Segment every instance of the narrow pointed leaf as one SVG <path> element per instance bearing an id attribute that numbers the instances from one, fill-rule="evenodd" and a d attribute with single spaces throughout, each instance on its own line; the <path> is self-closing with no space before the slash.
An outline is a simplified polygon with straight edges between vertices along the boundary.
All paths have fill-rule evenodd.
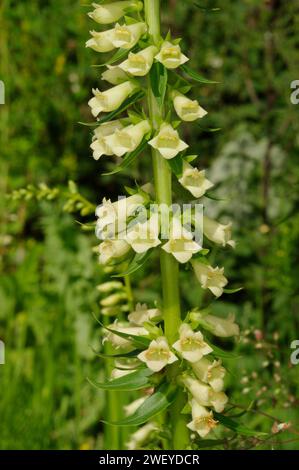
<path id="1" fill-rule="evenodd" d="M 176 395 L 176 390 L 173 388 L 174 387 L 164 383 L 159 387 L 155 393 L 146 399 L 144 403 L 140 406 L 134 414 L 122 420 L 116 422 L 108 423 L 110 424 L 120 426 L 125 426 L 140 425 L 146 422 L 158 414 L 165 410 L 171 405 L 174 400 Z"/>
<path id="2" fill-rule="evenodd" d="M 148 347 L 151 341 L 149 338 L 142 336 L 138 336 L 121 332 L 108 327 L 99 322 L 103 328 L 115 335 L 127 340 L 133 343 L 135 346 L 143 349 Z"/>
<path id="3" fill-rule="evenodd" d="M 153 250 L 148 250 L 146 253 L 136 254 L 130 264 L 127 270 L 126 271 L 116 275 L 111 276 L 117 278 L 126 276 L 136 272 L 138 270 L 143 266 L 151 255 Z"/>
<path id="4" fill-rule="evenodd" d="M 119 378 L 113 380 L 109 380 L 101 383 L 92 381 L 93 380 L 88 379 L 91 384 L 100 389 L 106 390 L 123 391 L 129 391 L 138 390 L 142 389 L 151 385 L 149 379 L 149 378 L 154 372 L 149 369 L 145 368 L 145 369 L 138 370 Z"/>
<path id="5" fill-rule="evenodd" d="M 155 62 L 152 67 L 150 73 L 150 82 L 152 91 L 160 107 L 163 105 L 167 88 L 168 77 L 168 73 L 166 68 L 159 62 Z"/>
<path id="6" fill-rule="evenodd" d="M 240 288 L 224 289 L 223 288 L 224 293 L 229 294 L 233 294 L 238 292 L 244 289 L 242 288 L 244 287 L 238 287 Z"/>
<path id="7" fill-rule="evenodd" d="M 182 69 L 188 77 L 195 81 L 205 84 L 217 84 L 220 82 L 212 81 L 210 80 L 205 78 L 200 75 L 195 71 L 188 66 L 183 64 Z"/>
<path id="8" fill-rule="evenodd" d="M 215 418 L 223 425 L 239 434 L 249 436 L 263 436 L 267 435 L 267 433 L 259 432 L 255 430 L 252 430 L 241 424 L 222 414 L 215 412 L 213 412 Z"/>
<path id="9" fill-rule="evenodd" d="M 147 140 L 144 139 L 138 147 L 132 152 L 126 154 L 123 160 L 113 171 L 105 173 L 102 174 L 105 176 L 112 175 L 120 172 L 129 166 L 147 146 Z"/>

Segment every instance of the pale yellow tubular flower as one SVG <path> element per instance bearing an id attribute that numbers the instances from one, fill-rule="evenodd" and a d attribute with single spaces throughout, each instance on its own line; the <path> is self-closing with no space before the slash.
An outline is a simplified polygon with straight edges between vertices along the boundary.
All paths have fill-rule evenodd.
<path id="1" fill-rule="evenodd" d="M 104 112 L 109 112 L 113 111 L 118 108 L 129 95 L 135 91 L 139 87 L 131 81 L 127 81 L 110 89 L 106 91 L 102 92 L 97 89 L 93 89 L 94 98 L 89 100 L 88 104 L 94 117 L 97 117 L 99 113 Z"/>
<path id="2" fill-rule="evenodd" d="M 165 337 L 159 337 L 150 343 L 149 348 L 141 353 L 137 356 L 142 362 L 146 363 L 147 367 L 155 372 L 162 370 L 165 366 L 174 362 L 178 360 L 176 356 L 172 353 L 170 349 L 167 341 Z"/>
<path id="3" fill-rule="evenodd" d="M 142 449 L 142 448 L 153 432 L 158 429 L 156 424 L 149 422 L 140 428 L 135 432 L 131 435 L 129 441 L 127 445 L 128 450 L 135 450 Z"/>
<path id="4" fill-rule="evenodd" d="M 129 253 L 131 249 L 130 245 L 124 240 L 111 239 L 107 239 L 102 242 L 99 247 L 99 254 L 100 252 L 99 260 L 100 264 L 105 265 L 112 261 L 117 260 L 123 257 Z"/>
<path id="5" fill-rule="evenodd" d="M 180 336 L 179 340 L 173 344 L 173 348 L 180 353 L 183 358 L 192 363 L 196 363 L 206 355 L 211 353 L 213 351 L 211 347 L 205 342 L 203 336 L 201 332 L 194 332 L 190 326 L 185 323 L 183 323 L 180 328 L 179 332 Z"/>
<path id="6" fill-rule="evenodd" d="M 123 71 L 128 73 L 134 76 L 143 76 L 147 75 L 151 68 L 153 64 L 155 54 L 156 54 L 158 49 L 154 46 L 150 46 L 137 53 L 130 52 L 127 60 L 118 65 Z"/>
<path id="7" fill-rule="evenodd" d="M 150 249 L 156 247 L 162 243 L 159 239 L 159 218 L 158 214 L 153 214 L 146 222 L 142 223 L 138 223 L 134 225 L 131 229 L 129 229 L 125 239 L 136 253 L 144 253 Z"/>
<path id="8" fill-rule="evenodd" d="M 159 53 L 155 57 L 156 60 L 163 64 L 166 68 L 170 69 L 174 69 L 185 63 L 189 60 L 181 51 L 180 45 L 176 45 L 166 40 L 162 45 Z"/>
<path id="9" fill-rule="evenodd" d="M 228 398 L 225 393 L 221 391 L 219 392 L 214 391 L 210 386 L 200 381 L 195 379 L 190 376 L 186 376 L 182 379 L 184 384 L 198 404 L 202 406 L 212 406 L 216 412 L 220 413 L 223 411 L 228 400 Z"/>
<path id="10" fill-rule="evenodd" d="M 145 135 L 151 130 L 151 126 L 147 120 L 143 120 L 137 124 L 128 126 L 120 130 L 116 130 L 116 132 L 107 139 L 107 144 L 112 150 L 114 154 L 120 157 L 126 154 L 126 153 L 134 151 L 138 147 L 142 141 Z"/>
<path id="11" fill-rule="evenodd" d="M 93 20 L 100 24 L 109 24 L 113 23 L 117 21 L 126 14 L 126 10 L 130 9 L 134 11 L 141 11 L 143 7 L 142 1 L 130 0 L 128 1 L 117 1 L 113 3 L 103 4 L 100 5 L 96 3 L 93 3 L 94 11 L 88 13 L 88 16 Z"/>
<path id="12" fill-rule="evenodd" d="M 183 166 L 183 171 L 182 175 L 179 179 L 180 184 L 188 190 L 194 197 L 199 198 L 203 196 L 213 185 L 205 176 L 205 170 L 201 170 L 201 171 L 196 168 L 192 167 L 188 162 L 184 161 Z"/>
<path id="13" fill-rule="evenodd" d="M 162 156 L 166 159 L 171 159 L 175 157 L 179 153 L 189 147 L 185 142 L 181 140 L 179 135 L 177 131 L 169 124 L 163 123 L 160 128 L 158 135 L 148 142 L 151 146 L 159 151 Z"/>
<path id="14" fill-rule="evenodd" d="M 117 201 L 112 203 L 111 200 L 107 200 L 104 198 L 101 205 L 98 206 L 96 210 L 96 216 L 98 219 L 96 226 L 96 234 L 99 239 L 103 238 L 100 236 L 103 229 L 107 226 L 114 225 L 116 233 L 119 231 L 123 231 L 126 227 L 126 222 L 127 218 L 133 215 L 136 210 L 143 207 L 146 202 L 146 196 L 138 193 L 131 196 L 122 198 Z"/>
<path id="15" fill-rule="evenodd" d="M 232 232 L 231 228 L 233 224 L 229 223 L 225 225 L 221 224 L 214 220 L 213 220 L 206 216 L 203 216 L 203 227 L 204 235 L 211 241 L 217 244 L 224 246 L 229 245 L 234 248 L 236 243 L 232 240 Z"/>
<path id="16" fill-rule="evenodd" d="M 113 29 L 102 32 L 92 31 L 90 31 L 92 38 L 87 41 L 86 43 L 86 47 L 88 47 L 92 49 L 97 52 L 104 53 L 112 51 L 115 47 L 112 42 L 111 40 L 114 29 Z"/>
<path id="17" fill-rule="evenodd" d="M 111 84 L 116 85 L 118 85 L 126 81 L 128 81 L 129 78 L 127 74 L 118 66 L 116 66 L 108 65 L 106 71 L 102 73 L 101 78 L 102 80 L 106 81 Z"/>
<path id="18" fill-rule="evenodd" d="M 222 366 L 220 361 L 215 360 L 212 362 L 205 357 L 200 360 L 192 364 L 192 367 L 195 374 L 202 382 L 207 383 L 211 386 L 214 391 L 219 392 L 223 390 L 224 384 L 225 370 Z"/>
<path id="19" fill-rule="evenodd" d="M 102 124 L 102 125 L 95 129 L 94 134 L 93 141 L 90 147 L 92 148 L 93 152 L 93 157 L 96 161 L 103 155 L 114 155 L 112 150 L 107 143 L 107 139 L 106 139 L 109 135 L 113 135 L 115 131 L 123 128 L 123 126 L 119 120 L 114 120 L 116 121 L 111 121 L 107 123 Z"/>
<path id="20" fill-rule="evenodd" d="M 148 309 L 146 304 L 142 304 L 138 303 L 135 308 L 135 310 L 128 315 L 128 319 L 132 324 L 142 326 L 144 322 L 148 322 L 155 318 L 160 316 L 160 312 L 157 308 L 152 309 Z"/>
<path id="21" fill-rule="evenodd" d="M 173 101 L 174 107 L 177 114 L 183 121 L 191 122 L 202 118 L 209 113 L 202 108 L 199 104 L 197 100 L 191 100 L 181 93 L 177 91 L 173 91 L 171 94 Z"/>
<path id="22" fill-rule="evenodd" d="M 239 325 L 235 323 L 235 315 L 231 314 L 226 318 L 221 318 L 217 316 L 211 315 L 203 315 L 203 320 L 208 324 L 210 328 L 212 333 L 216 336 L 226 338 L 226 337 L 237 336 L 240 334 Z"/>
<path id="23" fill-rule="evenodd" d="M 186 425 L 191 430 L 198 433 L 200 437 L 205 438 L 210 432 L 212 430 L 216 427 L 218 422 L 213 419 L 213 413 L 206 408 L 198 404 L 196 400 L 191 400 L 192 414 L 192 421 Z"/>
<path id="24" fill-rule="evenodd" d="M 119 48 L 126 49 L 130 49 L 135 46 L 143 34 L 147 33 L 147 27 L 144 22 L 135 23 L 130 25 L 125 25 L 116 24 L 114 29 L 111 35 L 111 41 L 114 47 Z"/>
<path id="25" fill-rule="evenodd" d="M 170 237 L 168 242 L 162 246 L 162 249 L 168 253 L 172 254 L 178 262 L 182 263 L 186 263 L 191 259 L 193 254 L 198 252 L 203 249 L 199 244 L 194 241 L 192 234 L 183 227 L 181 223 L 177 218 L 173 218 L 171 224 Z"/>
<path id="26" fill-rule="evenodd" d="M 228 281 L 224 275 L 224 268 L 220 268 L 218 267 L 214 268 L 208 265 L 206 265 L 196 260 L 192 260 L 192 264 L 195 274 L 203 289 L 209 289 L 216 297 L 220 297 L 223 292 L 223 288 L 227 285 Z"/>

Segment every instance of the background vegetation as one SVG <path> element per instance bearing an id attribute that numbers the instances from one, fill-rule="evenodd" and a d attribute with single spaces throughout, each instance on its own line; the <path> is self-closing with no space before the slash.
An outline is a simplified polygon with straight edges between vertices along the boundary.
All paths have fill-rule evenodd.
<path id="1" fill-rule="evenodd" d="M 88 9 L 76 0 L 2 0 L 0 7 L 0 78 L 6 85 L 6 104 L 0 107 L 0 185 L 1 191 L 0 208 L 0 337 L 6 344 L 6 365 L 0 367 L 0 449 L 85 449 L 102 448 L 103 442 L 101 422 L 106 401 L 102 393 L 89 385 L 85 377 L 96 379 L 103 373 L 103 363 L 91 349 L 100 347 L 100 329 L 91 314 L 100 314 L 98 285 L 106 278 L 91 250 L 97 242 L 92 231 L 82 231 L 79 224 L 93 221 L 93 205 L 99 203 L 103 196 L 116 197 L 133 177 L 139 182 L 141 174 L 151 177 L 151 162 L 147 157 L 116 177 L 101 177 L 101 172 L 114 166 L 112 160 L 103 158 L 97 163 L 90 157 L 90 130 L 77 124 L 91 119 L 87 105 L 92 87 L 99 81 L 99 69 L 89 66 L 96 63 L 97 55 L 84 47 L 92 26 L 86 15 Z M 298 78 L 299 9 L 296 3 L 279 0 L 251 0 L 233 1 L 198 0 L 199 8 L 191 1 L 170 0 L 165 2 L 164 25 L 182 38 L 194 69 L 219 84 L 201 86 L 199 101 L 210 113 L 200 124 L 196 133 L 187 136 L 199 158 L 200 165 L 210 167 L 209 176 L 217 184 L 216 193 L 225 200 L 220 204 L 208 201 L 207 213 L 223 220 L 231 217 L 235 223 L 236 251 L 217 253 L 233 284 L 245 288 L 234 295 L 225 295 L 215 304 L 220 314 L 235 313 L 243 333 L 236 349 L 243 359 L 229 362 L 230 375 L 229 394 L 233 403 L 246 408 L 253 402 L 251 410 L 241 418 L 251 428 L 272 433 L 271 439 L 262 444 L 256 440 L 238 441 L 237 447 L 299 449 L 298 367 L 290 365 L 291 341 L 299 338 L 298 241 L 299 237 L 298 194 L 299 108 L 290 102 L 290 83 Z M 159 297 L 159 280 L 156 260 L 145 272 L 138 271 L 135 282 L 136 300 L 152 302 Z M 181 281 L 185 308 L 201 304 L 201 292 L 189 273 L 183 273 Z M 284 433 L 277 433 L 277 423 L 290 422 L 291 426 Z M 31 184 L 27 192 L 12 192 Z M 73 184 L 68 186 L 69 179 L 75 181 L 82 197 Z M 234 345 L 226 342 L 225 347 L 232 350 Z"/>

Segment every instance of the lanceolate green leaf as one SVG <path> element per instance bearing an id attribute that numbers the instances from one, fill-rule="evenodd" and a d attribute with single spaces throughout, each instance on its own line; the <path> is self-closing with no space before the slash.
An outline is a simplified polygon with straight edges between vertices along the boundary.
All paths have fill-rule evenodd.
<path id="1" fill-rule="evenodd" d="M 115 174 L 120 172 L 126 168 L 137 158 L 140 153 L 144 151 L 147 146 L 147 140 L 144 139 L 138 147 L 132 152 L 126 154 L 123 160 L 113 171 L 106 173 L 102 174 L 106 176 Z"/>
<path id="2" fill-rule="evenodd" d="M 94 354 L 99 357 L 105 359 L 110 359 L 129 358 L 136 357 L 141 351 L 140 349 L 136 349 L 127 353 L 113 354 L 107 354 L 100 352 L 94 351 Z"/>
<path id="3" fill-rule="evenodd" d="M 159 387 L 155 393 L 145 400 L 145 401 L 137 410 L 134 414 L 122 420 L 116 422 L 108 423 L 113 425 L 124 426 L 140 425 L 146 422 L 158 414 L 165 410 L 171 405 L 175 398 L 176 394 L 176 389 L 171 385 L 164 383 Z"/>
<path id="4" fill-rule="evenodd" d="M 237 359 L 241 357 L 241 356 L 235 353 L 230 351 L 226 351 L 211 343 L 207 341 L 213 350 L 213 354 L 217 357 L 227 359 Z"/>
<path id="5" fill-rule="evenodd" d="M 145 368 L 130 373 L 122 377 L 104 382 L 101 383 L 92 381 L 93 380 L 88 379 L 91 384 L 100 389 L 106 390 L 110 390 L 127 391 L 139 390 L 148 386 L 150 386 L 149 378 L 154 372 L 147 368 Z"/>
<path id="6" fill-rule="evenodd" d="M 223 292 L 227 294 L 233 294 L 238 292 L 244 289 L 242 288 L 244 287 L 239 287 L 239 288 L 223 289 Z"/>
<path id="7" fill-rule="evenodd" d="M 241 424 L 222 414 L 215 412 L 214 411 L 214 416 L 216 420 L 217 420 L 223 425 L 239 434 L 247 436 L 264 436 L 268 434 L 260 432 L 259 432 L 255 430 L 252 430 Z"/>
<path id="8" fill-rule="evenodd" d="M 158 102 L 159 106 L 163 106 L 164 101 L 167 87 L 168 75 L 167 69 L 159 62 L 155 62 L 152 67 L 150 73 L 150 79 L 151 87 L 152 91 Z"/>
<path id="9" fill-rule="evenodd" d="M 218 82 L 209 80 L 204 77 L 203 77 L 193 70 L 188 66 L 183 64 L 182 69 L 188 77 L 195 81 L 205 84 L 216 84 L 220 82 Z"/>
<path id="10" fill-rule="evenodd" d="M 141 268 L 146 262 L 151 255 L 152 254 L 152 250 L 148 250 L 146 253 L 136 254 L 130 264 L 127 270 L 126 271 L 119 274 L 112 276 L 117 278 L 119 277 L 123 277 L 131 274 L 135 272 Z"/>
<path id="11" fill-rule="evenodd" d="M 177 177 L 181 177 L 183 170 L 183 159 L 181 155 L 180 154 L 175 157 L 167 161 L 172 171 Z"/>

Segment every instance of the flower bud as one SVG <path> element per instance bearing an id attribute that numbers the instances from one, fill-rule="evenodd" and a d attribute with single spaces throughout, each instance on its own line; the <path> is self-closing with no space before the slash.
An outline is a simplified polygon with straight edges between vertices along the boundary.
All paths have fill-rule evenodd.
<path id="1" fill-rule="evenodd" d="M 94 117 L 98 116 L 99 113 L 104 112 L 109 112 L 113 111 L 118 108 L 129 95 L 137 89 L 137 85 L 129 81 L 127 81 L 110 89 L 104 92 L 101 92 L 97 89 L 92 89 L 94 97 L 90 99 L 88 103 L 91 108 L 91 111 Z"/>
<path id="2" fill-rule="evenodd" d="M 214 185 L 209 180 L 205 178 L 205 170 L 200 171 L 196 168 L 192 167 L 189 163 L 184 161 L 183 166 L 183 173 L 180 179 L 178 180 L 182 186 L 186 188 L 194 197 L 199 198 L 205 194 L 207 190 L 211 188 Z"/>
<path id="3" fill-rule="evenodd" d="M 170 41 L 165 41 L 162 45 L 159 53 L 155 57 L 159 62 L 163 64 L 166 68 L 171 69 L 175 69 L 189 60 L 183 53 L 182 55 L 181 49 L 179 45 L 175 45 L 169 42 Z"/>
<path id="4" fill-rule="evenodd" d="M 145 396 L 144 396 L 137 399 L 125 406 L 124 407 L 125 415 L 128 416 L 129 416 L 135 413 L 139 407 L 143 404 L 147 397 Z"/>
<path id="5" fill-rule="evenodd" d="M 231 238 L 231 228 L 232 224 L 230 223 L 226 225 L 221 224 L 213 220 L 206 216 L 203 216 L 203 228 L 204 234 L 208 239 L 217 244 L 224 246 L 229 245 L 235 248 L 235 242 Z"/>
<path id="6" fill-rule="evenodd" d="M 93 11 L 88 13 L 88 16 L 95 21 L 100 24 L 108 24 L 113 23 L 117 21 L 126 14 L 126 10 L 129 9 L 133 11 L 141 11 L 143 7 L 142 1 L 130 0 L 128 1 L 117 1 L 113 3 L 99 5 L 93 2 L 92 6 L 96 9 Z"/>
<path id="7" fill-rule="evenodd" d="M 147 75 L 153 65 L 154 57 L 158 50 L 155 46 L 150 46 L 145 49 L 137 53 L 130 52 L 127 60 L 121 63 L 119 66 L 122 70 L 134 76 L 143 76 Z"/>
<path id="8" fill-rule="evenodd" d="M 120 303 L 125 300 L 127 300 L 127 296 L 126 293 L 122 292 L 121 292 L 113 294 L 112 294 L 105 298 L 104 298 L 100 301 L 100 305 L 103 307 L 112 307 L 119 304 Z"/>
<path id="9" fill-rule="evenodd" d="M 188 145 L 180 139 L 178 132 L 169 124 L 163 123 L 157 136 L 148 142 L 152 147 L 158 150 L 163 157 L 167 159 L 171 159 L 175 157 L 178 153 L 188 148 Z"/>
<path id="10" fill-rule="evenodd" d="M 146 304 L 141 305 L 143 304 L 138 303 L 136 306 L 135 311 L 131 312 L 128 316 L 129 321 L 134 324 L 137 325 L 143 325 L 143 323 L 152 321 L 155 318 L 160 316 L 160 311 L 157 309 L 148 309 Z"/>
<path id="11" fill-rule="evenodd" d="M 97 289 L 100 293 L 105 294 L 116 290 L 120 290 L 124 288 L 123 284 L 119 281 L 108 281 L 97 286 Z"/>
<path id="12" fill-rule="evenodd" d="M 184 95 L 174 90 L 171 94 L 175 110 L 179 117 L 184 121 L 191 122 L 204 117 L 208 113 L 199 105 L 198 101 L 189 99 Z"/>
<path id="13" fill-rule="evenodd" d="M 201 318 L 204 323 L 212 333 L 216 336 L 222 337 L 224 338 L 232 336 L 239 336 L 239 326 L 235 322 L 235 318 L 234 314 L 230 314 L 226 319 L 216 316 L 207 314 L 209 315 L 202 315 Z"/>
<path id="14" fill-rule="evenodd" d="M 157 430 L 157 426 L 150 422 L 140 428 L 130 436 L 130 439 L 126 447 L 130 450 L 137 450 L 142 448 L 153 431 Z"/>

